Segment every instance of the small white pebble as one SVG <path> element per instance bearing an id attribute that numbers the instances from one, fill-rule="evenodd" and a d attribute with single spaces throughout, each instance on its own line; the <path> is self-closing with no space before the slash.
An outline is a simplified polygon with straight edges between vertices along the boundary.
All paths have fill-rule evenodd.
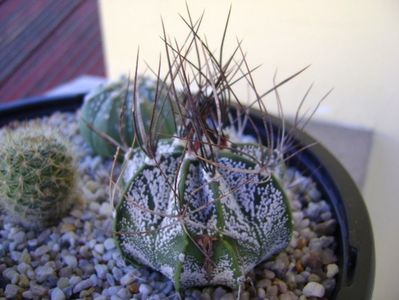
<path id="1" fill-rule="evenodd" d="M 120 282 L 122 286 L 123 285 L 125 286 L 131 284 L 134 280 L 134 278 L 131 273 L 129 273 L 125 274 L 122 278 L 121 276 Z"/>
<path id="2" fill-rule="evenodd" d="M 335 264 L 331 264 L 327 265 L 327 271 L 326 276 L 329 278 L 333 278 L 339 271 L 339 269 L 337 265 Z"/>
<path id="3" fill-rule="evenodd" d="M 12 284 L 7 284 L 4 292 L 4 296 L 9 299 L 15 298 L 18 293 L 19 289 L 20 288 L 16 285 Z"/>
<path id="4" fill-rule="evenodd" d="M 142 294 L 147 295 L 151 293 L 152 291 L 152 287 L 150 285 L 146 284 L 141 284 L 139 288 L 139 292 Z"/>
<path id="5" fill-rule="evenodd" d="M 315 282 L 309 282 L 303 289 L 303 295 L 307 297 L 319 297 L 319 298 L 323 297 L 325 293 L 325 289 L 324 286 L 319 283 Z"/>
<path id="6" fill-rule="evenodd" d="M 104 241 L 104 246 L 106 250 L 111 250 L 115 248 L 116 246 L 115 242 L 113 238 L 109 238 Z"/>
<path id="7" fill-rule="evenodd" d="M 262 279 L 258 281 L 257 280 L 256 287 L 259 288 L 266 288 L 271 286 L 271 281 L 269 279 L 265 278 L 263 279 Z"/>
<path id="8" fill-rule="evenodd" d="M 228 293 L 224 295 L 219 299 L 222 300 L 236 300 L 236 298 L 233 293 Z"/>
<path id="9" fill-rule="evenodd" d="M 65 300 L 66 298 L 64 292 L 59 288 L 57 287 L 51 290 L 51 300 Z"/>
<path id="10" fill-rule="evenodd" d="M 113 208 L 110 203 L 106 202 L 105 202 L 103 203 L 102 203 L 99 209 L 99 214 L 103 216 L 112 216 Z"/>
<path id="11" fill-rule="evenodd" d="M 94 247 L 94 251 L 95 251 L 100 254 L 103 254 L 104 252 L 104 245 L 102 244 L 96 244 Z"/>
<path id="12" fill-rule="evenodd" d="M 95 270 L 97 274 L 98 277 L 102 279 L 104 279 L 108 270 L 107 265 L 101 264 L 96 264 L 95 266 Z"/>
<path id="13" fill-rule="evenodd" d="M 17 283 L 19 279 L 19 275 L 17 271 L 16 271 L 12 268 L 8 268 L 4 270 L 2 274 L 3 274 L 4 277 L 11 281 L 12 284 L 16 284 Z"/>
<path id="14" fill-rule="evenodd" d="M 66 265 L 72 268 L 76 268 L 78 264 L 77 259 L 75 256 L 71 255 L 68 255 L 63 258 Z"/>
<path id="15" fill-rule="evenodd" d="M 266 293 L 264 289 L 262 288 L 258 288 L 257 290 L 257 294 L 258 298 L 262 299 L 266 297 Z"/>

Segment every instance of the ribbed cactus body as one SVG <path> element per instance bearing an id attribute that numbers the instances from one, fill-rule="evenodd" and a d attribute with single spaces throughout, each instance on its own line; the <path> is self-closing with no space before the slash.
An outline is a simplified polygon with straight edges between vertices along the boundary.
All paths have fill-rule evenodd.
<path id="1" fill-rule="evenodd" d="M 203 167 L 203 163 L 194 155 L 184 151 L 184 147 L 170 141 L 161 141 L 158 147 L 156 159 L 148 159 L 140 150 L 136 150 L 125 174 L 130 180 L 116 212 L 115 225 L 116 238 L 123 254 L 131 261 L 146 265 L 158 270 L 173 281 L 177 289 L 195 286 L 222 285 L 237 288 L 241 280 L 253 267 L 287 246 L 291 236 L 291 219 L 286 197 L 282 188 L 273 173 L 263 169 L 256 163 L 265 149 L 255 144 L 238 144 L 227 150 L 219 150 L 214 158 L 215 171 L 212 176 Z"/>
<path id="2" fill-rule="evenodd" d="M 133 83 L 129 83 L 128 78 L 122 78 L 118 81 L 111 82 L 103 86 L 86 95 L 81 111 L 79 124 L 81 133 L 87 142 L 97 154 L 108 157 L 112 157 L 116 150 L 115 146 L 105 139 L 104 135 L 108 136 L 120 144 L 127 143 L 130 147 L 134 140 L 134 128 L 132 119 L 133 115 Z M 162 112 L 159 120 L 159 124 L 162 128 L 161 132 L 167 137 L 172 135 L 175 131 L 175 127 L 171 110 L 169 104 L 165 102 L 166 87 L 162 89 L 158 86 L 158 92 L 155 81 L 146 78 L 140 77 L 137 84 L 137 95 L 141 113 L 145 126 L 149 126 L 152 116 L 155 98 L 159 99 L 158 105 L 162 105 Z M 123 123 L 123 128 L 120 127 L 121 123 Z"/>
<path id="3" fill-rule="evenodd" d="M 46 127 L 32 125 L 4 133 L 1 139 L 0 152 L 0 200 L 10 214 L 23 224 L 34 227 L 40 227 L 53 224 L 59 221 L 72 205 L 72 199 L 76 196 L 75 187 L 76 175 L 72 155 L 68 145 L 58 133 Z"/>

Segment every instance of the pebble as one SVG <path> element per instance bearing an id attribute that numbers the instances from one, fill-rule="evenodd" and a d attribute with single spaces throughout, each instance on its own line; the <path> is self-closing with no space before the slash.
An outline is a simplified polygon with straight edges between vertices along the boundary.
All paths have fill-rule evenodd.
<path id="1" fill-rule="evenodd" d="M 117 267 L 115 267 L 112 269 L 112 273 L 115 279 L 115 280 L 119 281 L 122 278 L 123 274 L 121 270 Z"/>
<path id="2" fill-rule="evenodd" d="M 126 286 L 133 282 L 135 279 L 130 272 L 126 274 L 120 278 L 120 284 Z"/>
<path id="3" fill-rule="evenodd" d="M 92 274 L 89 278 L 92 282 L 94 287 L 95 286 L 96 286 L 98 282 L 98 278 L 97 278 L 96 274 Z"/>
<path id="4" fill-rule="evenodd" d="M 88 258 L 92 256 L 90 250 L 91 249 L 87 246 L 85 245 L 81 247 L 80 246 L 79 253 L 80 255 L 85 258 Z"/>
<path id="5" fill-rule="evenodd" d="M 75 245 L 77 238 L 76 234 L 73 232 L 67 232 L 62 235 L 61 240 L 67 248 L 71 247 L 75 247 Z"/>
<path id="6" fill-rule="evenodd" d="M 271 283 L 270 279 L 264 278 L 266 279 L 262 279 L 258 281 L 257 280 L 256 287 L 259 288 L 266 288 L 270 287 L 272 283 Z"/>
<path id="7" fill-rule="evenodd" d="M 51 266 L 46 265 L 44 266 L 40 266 L 36 268 L 35 272 L 37 281 L 40 282 L 42 282 L 46 280 L 49 276 L 54 275 L 55 275 L 55 271 L 54 270 Z"/>
<path id="8" fill-rule="evenodd" d="M 21 253 L 22 252 L 16 251 L 11 251 L 10 254 L 11 259 L 15 262 L 16 262 L 20 261 Z"/>
<path id="9" fill-rule="evenodd" d="M 149 284 L 141 284 L 139 288 L 139 292 L 142 294 L 147 295 L 151 293 L 153 289 Z"/>
<path id="10" fill-rule="evenodd" d="M 335 264 L 331 264 L 327 265 L 327 272 L 326 274 L 328 278 L 333 278 L 339 271 L 339 269 L 337 265 Z"/>
<path id="11" fill-rule="evenodd" d="M 90 210 L 97 213 L 99 211 L 100 207 L 100 204 L 99 206 L 98 202 L 92 201 L 91 203 L 90 201 L 89 208 Z"/>
<path id="12" fill-rule="evenodd" d="M 34 254 L 36 257 L 40 257 L 49 252 L 50 250 L 50 248 L 46 245 L 42 245 L 44 246 L 41 246 L 35 250 Z"/>
<path id="13" fill-rule="evenodd" d="M 327 292 L 331 293 L 334 289 L 336 284 L 336 282 L 334 278 L 327 278 L 327 279 L 322 282 L 324 283 L 322 283 L 325 288 L 326 292 Z"/>
<path id="14" fill-rule="evenodd" d="M 65 268 L 61 268 L 59 271 L 59 276 L 64 277 L 69 277 L 71 276 L 73 272 L 72 268 L 68 267 L 63 267 Z"/>
<path id="15" fill-rule="evenodd" d="M 69 223 L 66 223 L 62 224 L 60 231 L 62 233 L 70 232 L 74 232 L 76 230 L 76 226 L 73 224 Z"/>
<path id="16" fill-rule="evenodd" d="M 128 289 L 124 288 L 122 288 L 118 291 L 117 296 L 118 296 L 122 299 L 128 299 L 132 296 L 131 295 Z"/>
<path id="17" fill-rule="evenodd" d="M 43 296 L 48 293 L 48 289 L 42 285 L 41 285 L 34 283 L 31 282 L 30 287 L 30 291 L 31 291 L 33 295 L 38 296 Z"/>
<path id="18" fill-rule="evenodd" d="M 308 280 L 308 281 L 313 282 L 320 282 L 321 278 L 320 280 L 320 277 L 316 274 L 313 273 L 309 275 Z"/>
<path id="19" fill-rule="evenodd" d="M 78 293 L 83 290 L 87 289 L 93 286 L 93 281 L 89 278 L 90 279 L 83 280 L 79 282 L 75 285 L 73 289 L 73 293 Z"/>
<path id="20" fill-rule="evenodd" d="M 18 284 L 20 287 L 25 288 L 29 287 L 30 281 L 28 277 L 26 275 L 22 274 L 20 276 L 19 274 L 19 279 Z"/>
<path id="21" fill-rule="evenodd" d="M 116 247 L 115 240 L 113 238 L 109 238 L 104 241 L 104 246 L 106 250 L 111 250 L 115 248 Z"/>
<path id="22" fill-rule="evenodd" d="M 71 285 L 70 284 L 70 283 L 68 278 L 66 277 L 62 277 L 58 279 L 57 283 L 57 287 L 63 290 Z"/>
<path id="23" fill-rule="evenodd" d="M 99 264 L 95 265 L 95 270 L 97 274 L 98 277 L 102 279 L 105 279 L 106 275 L 108 271 L 108 269 L 106 265 L 102 264 Z"/>
<path id="24" fill-rule="evenodd" d="M 110 203 L 106 202 L 102 203 L 99 209 L 99 214 L 103 216 L 108 217 L 112 216 L 113 208 Z"/>
<path id="25" fill-rule="evenodd" d="M 268 279 L 274 279 L 275 277 L 275 273 L 269 270 L 265 269 L 264 272 L 264 276 Z"/>
<path id="26" fill-rule="evenodd" d="M 35 297 L 32 292 L 33 291 L 27 290 L 23 292 L 22 295 L 24 299 L 31 299 L 35 298 Z"/>
<path id="27" fill-rule="evenodd" d="M 17 285 L 13 284 L 7 284 L 5 288 L 4 294 L 6 298 L 12 299 L 16 297 L 19 291 L 19 287 Z"/>
<path id="28" fill-rule="evenodd" d="M 109 296 L 111 296 L 115 294 L 117 294 L 118 290 L 119 292 L 120 286 L 112 286 L 110 287 L 109 288 L 105 290 L 105 294 Z"/>
<path id="29" fill-rule="evenodd" d="M 264 299 L 266 297 L 266 293 L 264 289 L 262 288 L 258 288 L 257 291 L 257 297 L 261 299 Z"/>
<path id="30" fill-rule="evenodd" d="M 115 280 L 113 276 L 109 273 L 107 273 L 106 276 L 106 280 L 110 286 L 116 285 L 115 284 Z"/>
<path id="31" fill-rule="evenodd" d="M 94 251 L 95 251 L 100 254 L 103 254 L 104 252 L 104 245 L 102 244 L 96 244 L 94 247 Z"/>
<path id="32" fill-rule="evenodd" d="M 65 294 L 64 293 L 60 288 L 57 287 L 51 290 L 51 300 L 65 300 L 66 298 Z"/>
<path id="33" fill-rule="evenodd" d="M 315 282 L 308 282 L 303 289 L 303 295 L 307 297 L 319 297 L 319 298 L 323 297 L 325 293 L 325 289 L 324 286 L 319 283 Z"/>
<path id="34" fill-rule="evenodd" d="M 2 273 L 5 278 L 9 280 L 12 284 L 16 284 L 17 283 L 19 279 L 19 275 L 17 271 L 16 271 L 12 268 L 6 268 Z"/>
<path id="35" fill-rule="evenodd" d="M 22 253 L 21 252 L 20 261 L 18 262 L 23 263 L 30 264 L 31 262 L 31 257 L 27 249 L 24 249 Z"/>
<path id="36" fill-rule="evenodd" d="M 65 264 L 71 268 L 76 268 L 78 264 L 77 259 L 76 257 L 71 255 L 68 255 L 63 258 Z"/>
<path id="37" fill-rule="evenodd" d="M 24 242 L 25 240 L 25 236 L 26 236 L 25 232 L 21 231 L 18 232 L 12 235 L 12 240 L 18 245 Z"/>
<path id="38" fill-rule="evenodd" d="M 290 294 L 286 293 L 283 294 L 282 293 L 279 297 L 279 300 L 292 300 L 292 298 Z"/>
<path id="39" fill-rule="evenodd" d="M 317 234 L 320 235 L 332 235 L 336 231 L 337 223 L 335 219 L 331 219 L 321 223 L 317 224 L 314 229 Z"/>
<path id="40" fill-rule="evenodd" d="M 214 291 L 212 299 L 216 300 L 221 298 L 222 296 L 226 294 L 226 290 L 225 289 L 221 287 L 217 287 Z"/>
<path id="41" fill-rule="evenodd" d="M 47 240 L 51 233 L 51 230 L 48 228 L 41 232 L 37 238 L 37 242 L 39 245 L 44 243 Z"/>
<path id="42" fill-rule="evenodd" d="M 224 295 L 219 299 L 222 300 L 236 300 L 236 298 L 233 293 L 228 293 Z"/>

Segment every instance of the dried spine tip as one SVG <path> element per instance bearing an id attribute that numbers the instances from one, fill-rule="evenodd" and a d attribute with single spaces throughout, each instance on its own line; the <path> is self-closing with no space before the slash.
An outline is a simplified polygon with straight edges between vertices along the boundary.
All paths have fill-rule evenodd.
<path id="1" fill-rule="evenodd" d="M 29 123 L 14 130 L 7 129 L 2 132 L 0 150 L 0 197 L 1 203 L 16 221 L 30 227 L 40 227 L 55 224 L 70 208 L 76 195 L 76 175 L 73 158 L 69 144 L 53 129 L 34 123 Z"/>

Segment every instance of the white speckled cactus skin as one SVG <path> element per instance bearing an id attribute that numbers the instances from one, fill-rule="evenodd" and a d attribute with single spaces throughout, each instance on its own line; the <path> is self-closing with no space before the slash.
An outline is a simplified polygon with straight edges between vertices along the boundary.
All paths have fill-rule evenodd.
<path id="1" fill-rule="evenodd" d="M 227 149 L 220 149 L 215 160 L 218 166 L 212 176 L 206 172 L 197 157 L 185 151 L 182 145 L 163 140 L 159 143 L 156 160 L 149 160 L 139 149 L 134 153 L 133 158 L 129 163 L 126 174 L 131 177 L 122 200 L 116 210 L 115 230 L 118 243 L 123 254 L 130 261 L 150 266 L 174 281 L 176 289 L 195 286 L 222 285 L 237 288 L 247 272 L 251 270 L 258 264 L 288 246 L 291 234 L 291 217 L 285 194 L 274 174 L 262 171 L 253 158 L 258 159 L 265 147 L 254 144 L 237 144 Z"/>

